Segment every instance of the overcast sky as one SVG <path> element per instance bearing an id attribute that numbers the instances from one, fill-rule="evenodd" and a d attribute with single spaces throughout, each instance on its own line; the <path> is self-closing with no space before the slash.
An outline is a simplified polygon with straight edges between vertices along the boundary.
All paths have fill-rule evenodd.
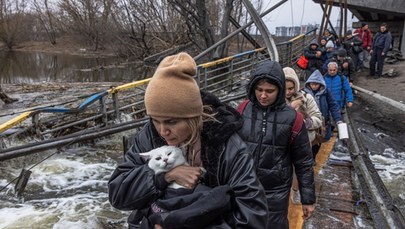
<path id="1" fill-rule="evenodd" d="M 275 27 L 280 26 L 297 26 L 309 24 L 321 24 L 323 13 L 322 9 L 318 3 L 315 3 L 311 0 L 289 0 L 268 14 L 263 18 L 269 29 L 271 33 L 275 33 Z M 332 13 L 330 18 L 333 25 L 335 27 L 338 19 L 340 10 L 339 7 L 332 7 Z M 268 3 L 263 4 L 265 8 L 262 12 L 270 8 L 274 5 L 280 2 L 280 0 L 268 0 Z M 349 10 L 347 19 L 348 21 L 347 26 L 351 28 L 352 22 L 358 22 L 357 18 L 352 19 L 352 15 Z"/>

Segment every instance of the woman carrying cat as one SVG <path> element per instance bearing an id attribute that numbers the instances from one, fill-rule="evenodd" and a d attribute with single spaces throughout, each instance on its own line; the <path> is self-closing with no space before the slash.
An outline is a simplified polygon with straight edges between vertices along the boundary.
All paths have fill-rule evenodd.
<path id="1" fill-rule="evenodd" d="M 200 91 L 194 77 L 196 73 L 196 64 L 192 57 L 185 53 L 180 53 L 176 55 L 167 57 L 160 63 L 145 92 L 145 107 L 150 120 L 140 132 L 136 134 L 133 140 L 134 144 L 125 155 L 125 162 L 117 166 L 109 181 L 109 199 L 112 206 L 122 210 L 137 210 L 137 217 L 141 212 L 145 216 L 150 212 L 150 207 L 164 192 L 170 183 L 174 182 L 192 190 L 200 182 L 211 188 L 210 192 L 216 192 L 214 201 L 196 202 L 186 207 L 166 212 L 161 214 L 159 223 L 148 221 L 146 217 L 142 219 L 141 228 L 161 227 L 166 228 L 205 228 L 209 227 L 222 228 L 266 228 L 267 212 L 267 206 L 264 191 L 256 176 L 251 156 L 245 145 L 236 132 L 242 125 L 243 121 L 236 110 L 220 102 L 215 96 Z M 156 175 L 139 153 L 150 151 L 164 145 L 171 145 L 183 148 L 189 165 L 181 165 L 171 170 Z M 128 220 L 130 227 L 137 224 L 136 217 Z M 203 175 L 201 167 L 207 170 Z"/>

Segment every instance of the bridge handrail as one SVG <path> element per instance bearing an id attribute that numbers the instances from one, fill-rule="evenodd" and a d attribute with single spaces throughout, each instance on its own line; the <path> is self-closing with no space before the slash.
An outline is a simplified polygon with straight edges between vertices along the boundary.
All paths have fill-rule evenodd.
<path id="1" fill-rule="evenodd" d="M 14 127 L 31 117 L 33 117 L 33 122 L 38 122 L 38 116 L 42 113 L 79 113 L 84 111 L 91 105 L 99 101 L 103 104 L 102 100 L 109 95 L 115 95 L 121 92 L 141 86 L 145 85 L 149 82 L 151 78 L 141 80 L 136 81 L 118 86 L 89 96 L 85 99 L 86 100 L 74 108 L 58 107 L 45 107 L 33 108 L 32 110 L 28 110 L 0 125 L 0 133 L 2 133 L 9 129 Z M 197 67 L 198 73 L 196 77 L 201 87 L 208 87 L 208 78 L 215 79 L 219 76 L 210 74 L 221 69 L 217 68 L 213 70 L 209 69 L 228 63 L 223 68 L 229 68 L 233 71 L 235 71 L 234 67 L 238 64 L 234 60 L 248 56 L 254 56 L 267 50 L 264 48 L 259 48 L 257 49 L 247 51 L 206 63 L 199 64 Z M 279 49 L 280 63 L 284 66 L 294 66 L 294 54 L 291 46 L 298 41 L 304 45 L 305 45 L 305 38 L 311 34 L 315 34 L 316 29 L 314 29 L 305 34 L 302 34 L 289 40 L 289 41 L 277 44 L 277 48 Z M 256 63 L 254 57 L 253 57 L 246 62 L 251 61 L 244 68 L 250 68 L 245 70 L 247 71 L 251 70 L 251 67 Z M 284 46 L 288 47 L 287 52 L 283 52 L 283 48 Z M 236 70 L 241 70 L 241 66 L 240 68 L 236 68 Z M 288 61 L 284 62 L 282 61 L 288 59 Z M 229 72 L 226 74 L 234 74 Z M 119 111 L 116 112 L 118 116 Z M 101 105 L 105 107 L 105 104 Z"/>
<path id="2" fill-rule="evenodd" d="M 1 133 L 21 123 L 27 119 L 36 115 L 43 113 L 78 113 L 83 111 L 92 104 L 96 103 L 101 99 L 106 96 L 111 95 L 140 86 L 145 85 L 149 82 L 151 78 L 147 78 L 142 80 L 136 81 L 118 86 L 111 89 L 99 92 L 91 95 L 75 108 L 57 107 L 44 107 L 34 108 L 23 113 L 9 120 L 4 123 L 0 124 L 0 133 Z M 205 69 L 224 63 L 229 62 L 237 58 L 253 54 L 265 50 L 265 48 L 258 48 L 260 49 L 251 50 L 213 61 L 197 65 L 197 69 Z"/>

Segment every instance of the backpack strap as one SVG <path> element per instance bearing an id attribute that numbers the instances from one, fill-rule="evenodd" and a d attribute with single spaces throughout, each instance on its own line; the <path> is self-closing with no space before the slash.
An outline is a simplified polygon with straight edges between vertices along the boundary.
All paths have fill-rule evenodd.
<path id="1" fill-rule="evenodd" d="M 293 142 L 297 136 L 301 129 L 303 124 L 303 116 L 300 112 L 296 112 L 296 116 L 291 132 L 290 141 L 289 139 L 289 144 L 293 143 Z"/>
<path id="2" fill-rule="evenodd" d="M 296 115 L 295 119 L 291 132 L 289 143 L 290 144 L 294 141 L 301 129 L 303 124 L 303 115 L 299 112 L 296 111 Z M 242 103 L 241 102 L 237 108 L 237 111 L 242 115 L 244 110 L 249 102 L 249 100 L 244 100 Z"/>
<path id="3" fill-rule="evenodd" d="M 237 108 L 237 111 L 242 115 L 244 110 L 249 102 L 249 100 L 244 100 L 242 103 L 241 102 Z"/>

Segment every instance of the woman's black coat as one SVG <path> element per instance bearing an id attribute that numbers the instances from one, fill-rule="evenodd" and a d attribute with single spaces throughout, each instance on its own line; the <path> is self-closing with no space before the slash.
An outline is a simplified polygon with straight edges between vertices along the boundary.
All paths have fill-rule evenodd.
<path id="1" fill-rule="evenodd" d="M 205 122 L 203 128 L 201 139 L 202 148 L 201 153 L 202 165 L 207 171 L 204 184 L 212 188 L 223 185 L 228 185 L 232 193 L 231 204 L 233 209 L 224 216 L 225 222 L 232 228 L 265 228 L 268 211 L 264 191 L 256 176 L 251 155 L 244 143 L 236 132 L 242 126 L 242 119 L 236 110 L 223 104 L 215 96 L 202 92 L 203 104 L 212 106 L 216 118 L 221 122 Z M 122 210 L 140 210 L 149 208 L 150 204 L 158 198 L 168 185 L 160 175 L 155 175 L 138 153 L 145 152 L 166 144 L 159 136 L 153 125 L 149 122 L 133 139 L 134 144 L 125 155 L 125 161 L 116 168 L 109 181 L 109 199 L 112 206 Z M 187 224 L 180 227 L 186 228 Z"/>

